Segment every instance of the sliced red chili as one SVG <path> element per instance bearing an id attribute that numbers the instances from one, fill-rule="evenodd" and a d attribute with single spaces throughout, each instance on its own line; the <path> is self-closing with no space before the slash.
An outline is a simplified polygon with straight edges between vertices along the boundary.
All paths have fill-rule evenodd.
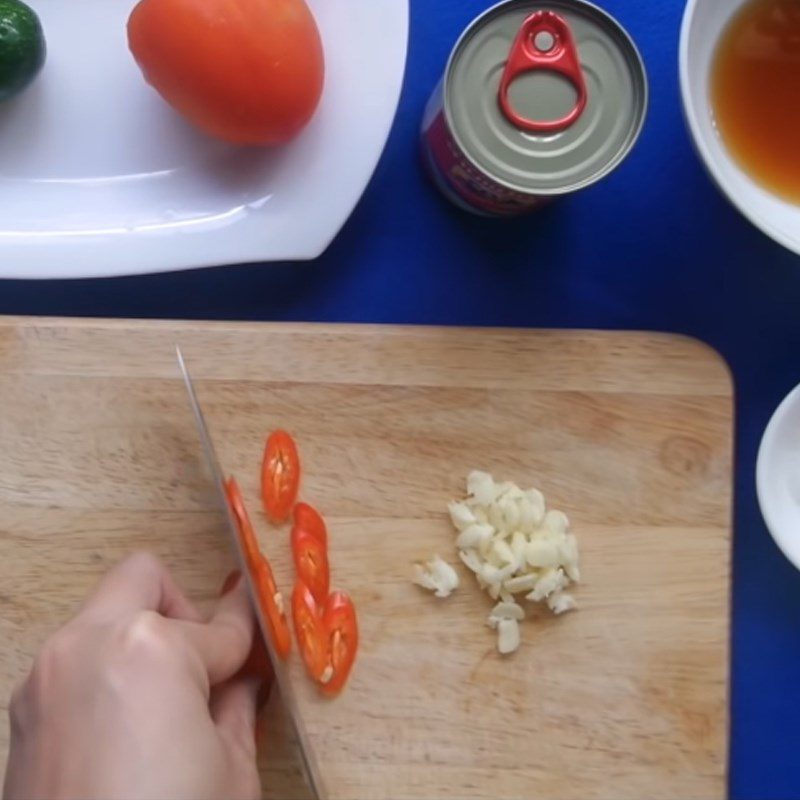
<path id="1" fill-rule="evenodd" d="M 288 518 L 297 499 L 300 477 L 300 460 L 295 442 L 287 431 L 279 430 L 270 434 L 266 443 L 262 465 L 261 483 L 264 508 L 267 515 L 272 522 L 282 522 Z"/>
<path id="2" fill-rule="evenodd" d="M 338 591 L 331 594 L 326 603 L 323 615 L 323 624 L 328 637 L 328 655 L 332 673 L 329 681 L 320 686 L 326 694 L 334 695 L 341 691 L 348 679 L 354 663 L 358 647 L 358 629 L 355 608 L 351 598 L 346 593 Z"/>
<path id="3" fill-rule="evenodd" d="M 247 568 L 256 593 L 256 598 L 263 616 L 266 622 L 271 640 L 277 654 L 282 658 L 286 658 L 291 650 L 291 638 L 285 614 L 278 604 L 278 592 L 269 562 L 259 549 L 258 542 L 247 512 L 239 486 L 234 478 L 229 478 L 225 485 L 227 496 L 237 523 L 237 529 Z"/>
<path id="4" fill-rule="evenodd" d="M 292 598 L 292 614 L 295 633 L 299 649 L 308 673 L 314 681 L 320 681 L 328 664 L 328 643 L 325 630 L 323 626 L 321 609 L 317 604 L 310 590 L 302 581 L 298 580 L 295 585 Z"/>
<path id="5" fill-rule="evenodd" d="M 270 565 L 265 556 L 260 554 L 259 563 L 254 576 L 254 580 L 260 608 L 269 629 L 270 636 L 278 656 L 285 659 L 291 650 L 291 638 L 289 628 L 284 611 L 278 603 L 278 592 Z"/>
<path id="6" fill-rule="evenodd" d="M 248 569 L 252 573 L 256 568 L 260 551 L 256 535 L 246 509 L 241 491 L 235 478 L 231 477 L 225 483 L 226 493 L 234 516 L 237 522 L 240 541 Z"/>
<path id="7" fill-rule="evenodd" d="M 293 514 L 294 522 L 294 527 L 304 530 L 319 540 L 325 549 L 327 548 L 328 538 L 326 525 L 322 517 L 317 510 L 307 503 L 301 502 L 295 506 Z"/>
<path id="8" fill-rule="evenodd" d="M 328 596 L 330 581 L 329 563 L 326 550 L 320 540 L 305 530 L 296 527 L 292 529 L 291 539 L 292 551 L 298 579 L 306 585 L 315 599 L 320 605 L 324 604 Z"/>

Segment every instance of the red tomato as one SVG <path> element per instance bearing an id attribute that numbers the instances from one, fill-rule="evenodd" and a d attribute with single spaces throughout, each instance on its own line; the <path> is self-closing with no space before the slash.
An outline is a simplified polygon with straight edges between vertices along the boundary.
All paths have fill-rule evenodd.
<path id="1" fill-rule="evenodd" d="M 184 117 L 212 136 L 237 144 L 273 145 L 288 141 L 304 127 L 315 111 L 321 95 L 324 77 L 324 55 L 316 22 L 304 0 L 141 0 L 131 14 L 127 25 L 129 47 L 146 80 Z"/>
<path id="2" fill-rule="evenodd" d="M 327 548 L 327 531 L 325 523 L 321 515 L 313 507 L 306 503 L 300 502 L 294 507 L 294 527 L 304 530 L 319 540 L 324 548 Z"/>
<path id="3" fill-rule="evenodd" d="M 269 562 L 264 555 L 260 554 L 258 565 L 253 577 L 260 609 L 268 627 L 271 640 L 279 657 L 286 659 L 291 649 L 291 636 L 284 611 L 279 607 L 276 599 L 277 589 Z"/>
<path id="4" fill-rule="evenodd" d="M 305 666 L 311 678 L 315 681 L 320 680 L 328 664 L 328 655 L 326 631 L 323 626 L 321 611 L 308 587 L 299 579 L 295 585 L 292 598 L 292 614 L 296 638 Z"/>
<path id="5" fill-rule="evenodd" d="M 296 526 L 292 530 L 291 537 L 292 551 L 298 580 L 303 582 L 309 589 L 315 600 L 320 604 L 324 604 L 328 596 L 330 581 L 330 573 L 327 553 L 320 539 L 303 529 Z"/>
<path id="6" fill-rule="evenodd" d="M 287 432 L 280 430 L 272 433 L 267 440 L 262 465 L 261 479 L 263 504 L 267 515 L 273 522 L 283 522 L 290 514 L 297 498 L 300 478 L 300 462 L 295 442 Z"/>
<path id="7" fill-rule="evenodd" d="M 331 594 L 326 602 L 323 617 L 323 624 L 328 636 L 329 661 L 333 671 L 330 681 L 321 685 L 323 692 L 332 695 L 337 694 L 344 686 L 352 669 L 358 647 L 358 629 L 355 609 L 351 599 L 346 593 L 338 591 Z"/>

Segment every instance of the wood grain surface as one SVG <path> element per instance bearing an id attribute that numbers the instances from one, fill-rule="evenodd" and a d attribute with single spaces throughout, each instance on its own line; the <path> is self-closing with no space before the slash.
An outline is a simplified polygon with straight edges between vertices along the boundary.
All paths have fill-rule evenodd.
<path id="1" fill-rule="evenodd" d="M 280 586 L 288 595 L 293 581 L 287 530 L 270 528 L 258 509 L 258 472 L 265 433 L 281 425 L 296 434 L 305 467 L 302 494 L 329 518 L 333 584 L 352 592 L 360 612 L 361 652 L 349 688 L 334 702 L 320 699 L 304 678 L 296 653 L 291 665 L 307 727 L 333 799 L 526 798 L 577 800 L 721 798 L 726 791 L 732 400 L 729 372 L 711 349 L 688 339 L 653 334 L 339 326 L 7 319 L 0 324 L 0 700 L 5 708 L 12 685 L 24 676 L 39 645 L 65 621 L 104 570 L 134 549 L 147 548 L 161 556 L 193 599 L 208 604 L 232 564 L 175 362 L 174 344 L 183 348 L 225 468 L 240 479 Z M 535 612 L 523 624 L 521 650 L 502 659 L 484 619 L 492 605 L 460 566 L 462 586 L 448 601 L 439 601 L 409 583 L 413 563 L 437 552 L 457 565 L 445 502 L 461 494 L 465 474 L 476 467 L 543 491 L 550 505 L 568 513 L 581 546 L 583 581 L 576 592 L 580 610 L 557 619 Z M 263 777 L 266 797 L 300 798 L 308 796 L 279 702 L 273 702 L 261 721 Z M 4 762 L 9 738 L 4 724 L 0 733 L 0 759 Z"/>

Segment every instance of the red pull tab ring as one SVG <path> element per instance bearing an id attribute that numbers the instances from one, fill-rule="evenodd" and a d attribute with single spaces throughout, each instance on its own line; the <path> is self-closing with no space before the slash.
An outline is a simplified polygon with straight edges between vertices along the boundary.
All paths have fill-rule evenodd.
<path id="1" fill-rule="evenodd" d="M 539 133 L 559 132 L 571 126 L 583 114 L 587 101 L 587 90 L 574 39 L 567 23 L 561 16 L 551 11 L 537 11 L 528 17 L 522 25 L 511 48 L 501 81 L 498 98 L 503 114 L 517 127 L 528 132 Z M 512 107 L 509 97 L 509 89 L 513 81 L 523 73 L 538 70 L 556 72 L 568 78 L 577 91 L 578 97 L 574 108 L 562 119 L 550 121 L 535 121 L 522 116 Z M 547 47 L 542 46 L 542 39 L 546 40 Z"/>

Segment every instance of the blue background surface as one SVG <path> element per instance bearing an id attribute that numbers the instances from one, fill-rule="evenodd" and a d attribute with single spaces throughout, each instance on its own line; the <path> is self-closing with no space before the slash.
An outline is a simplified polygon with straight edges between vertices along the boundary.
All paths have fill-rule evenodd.
<path id="1" fill-rule="evenodd" d="M 739 800 L 797 800 L 800 791 L 800 576 L 780 554 L 763 525 L 754 491 L 754 465 L 759 438 L 775 406 L 800 379 L 800 259 L 780 249 L 740 217 L 715 190 L 693 152 L 682 119 L 677 78 L 677 45 L 682 1 L 600 0 L 633 34 L 646 61 L 651 85 L 651 111 L 639 145 L 620 169 L 602 183 L 526 219 L 511 222 L 476 219 L 452 208 L 430 187 L 417 163 L 417 130 L 425 102 L 442 71 L 449 50 L 466 23 L 490 4 L 487 0 L 412 0 L 412 26 L 407 76 L 396 123 L 375 177 L 346 227 L 324 255 L 314 263 L 241 266 L 142 278 L 50 283 L 0 282 L 0 313 L 106 316 L 338 321 L 644 329 L 681 332 L 706 340 L 726 358 L 735 376 L 738 408 L 734 570 L 731 796 Z"/>

